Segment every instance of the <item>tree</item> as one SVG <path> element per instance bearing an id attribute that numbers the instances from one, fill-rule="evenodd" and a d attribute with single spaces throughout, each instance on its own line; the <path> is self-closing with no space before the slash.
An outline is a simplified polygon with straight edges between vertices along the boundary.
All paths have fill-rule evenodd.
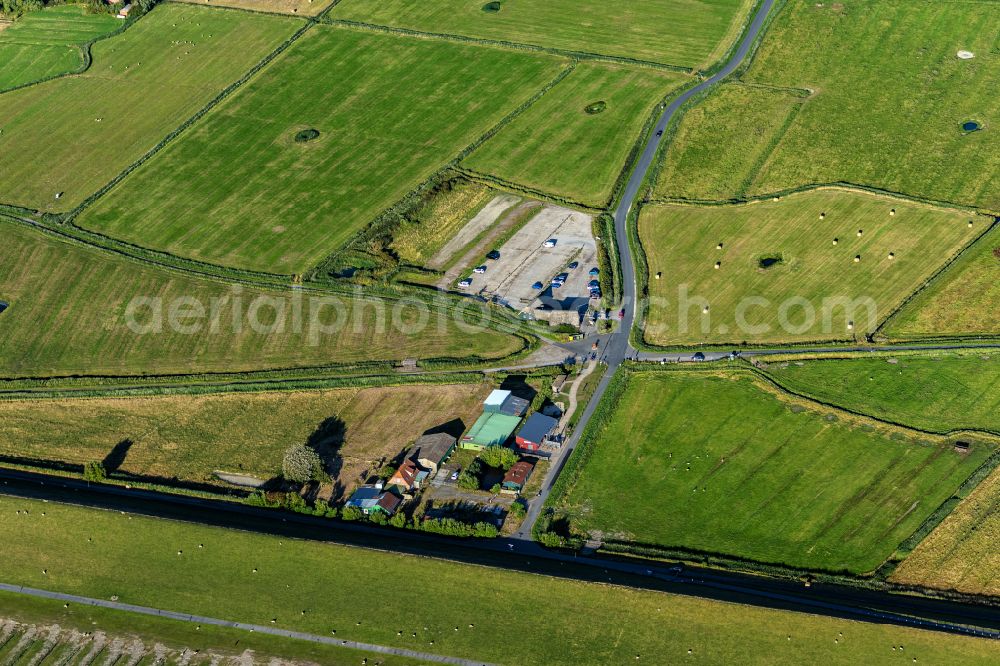
<path id="1" fill-rule="evenodd" d="M 394 527 L 398 528 L 402 528 L 406 526 L 407 519 L 405 513 L 397 513 L 389 519 L 389 524 Z"/>
<path id="2" fill-rule="evenodd" d="M 341 518 L 346 521 L 353 521 L 358 520 L 364 516 L 360 508 L 352 506 L 346 506 L 341 511 Z"/>
<path id="3" fill-rule="evenodd" d="M 282 465 L 283 476 L 287 480 L 299 483 L 305 483 L 314 479 L 322 470 L 322 463 L 317 453 L 312 449 L 299 443 L 286 450 Z"/>
<path id="4" fill-rule="evenodd" d="M 478 458 L 471 462 L 466 469 L 461 472 L 457 481 L 458 487 L 469 490 L 478 490 L 480 487 L 480 480 L 479 476 L 481 472 L 481 465 Z"/>
<path id="5" fill-rule="evenodd" d="M 527 513 L 527 509 L 523 500 L 518 500 L 513 502 L 509 510 L 510 515 L 517 519 L 523 519 Z"/>
<path id="6" fill-rule="evenodd" d="M 480 457 L 485 464 L 491 467 L 503 469 L 505 471 L 509 470 L 518 460 L 518 454 L 511 449 L 501 446 L 493 446 L 485 449 L 480 453 Z"/>
<path id="7" fill-rule="evenodd" d="M 93 461 L 85 463 L 83 473 L 83 478 L 90 482 L 103 482 L 108 477 L 103 463 L 98 461 Z"/>

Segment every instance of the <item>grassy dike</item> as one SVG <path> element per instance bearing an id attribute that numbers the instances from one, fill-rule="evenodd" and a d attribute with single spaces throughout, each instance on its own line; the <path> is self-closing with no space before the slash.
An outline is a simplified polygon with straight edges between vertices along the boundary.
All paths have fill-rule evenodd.
<path id="1" fill-rule="evenodd" d="M 265 536 L 0 495 L 0 536 L 6 545 L 2 581 L 105 599 L 117 594 L 119 601 L 254 623 L 267 624 L 341 638 L 510 664 L 622 663 L 627 660 L 679 661 L 689 656 L 708 663 L 850 663 L 898 655 L 892 648 L 899 645 L 922 662 L 985 663 L 996 653 L 992 642 L 889 626 L 874 625 L 567 580 L 353 548 Z M 399 603 L 400 585 L 411 590 L 420 604 Z M 9 597 L 0 597 L 1 608 L 9 608 Z"/>

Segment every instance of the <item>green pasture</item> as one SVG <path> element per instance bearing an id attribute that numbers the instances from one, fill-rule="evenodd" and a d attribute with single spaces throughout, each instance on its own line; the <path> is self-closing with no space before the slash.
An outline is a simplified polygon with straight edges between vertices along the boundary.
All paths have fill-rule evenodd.
<path id="1" fill-rule="evenodd" d="M 899 340 L 954 336 L 969 336 L 996 337 L 1000 334 L 1000 280 L 1000 224 L 990 231 L 926 288 L 918 294 L 887 323 L 883 333 L 890 338 Z"/>
<path id="2" fill-rule="evenodd" d="M 562 59 L 538 54 L 318 26 L 307 33 L 261 75 L 129 177 L 80 218 L 80 225 L 145 246 L 224 265 L 281 273 L 304 273 L 345 242 L 548 83 L 567 64 Z M 312 141 L 295 142 L 296 133 L 305 129 L 319 130 L 319 136 Z"/>
<path id="3" fill-rule="evenodd" d="M 643 337 L 650 344 L 775 343 L 863 339 L 929 277 L 982 232 L 989 218 L 961 211 L 939 208 L 856 191 L 821 189 L 748 204 L 725 206 L 655 205 L 643 207 L 638 229 L 648 263 L 650 305 Z"/>
<path id="4" fill-rule="evenodd" d="M 74 71 L 83 64 L 83 55 L 79 46 L 114 29 L 121 23 L 114 16 L 106 13 L 90 13 L 82 5 L 64 5 L 27 13 L 7 27 L 0 26 L 0 91 L 44 78 Z"/>
<path id="5" fill-rule="evenodd" d="M 480 352 L 487 356 L 504 356 L 521 348 L 521 341 L 488 329 L 471 334 L 461 331 L 451 313 L 423 312 L 417 304 L 394 309 L 394 303 L 343 296 L 332 297 L 328 303 L 312 303 L 310 294 L 295 290 L 270 291 L 219 282 L 152 267 L 83 246 L 67 243 L 12 223 L 1 224 L 4 242 L 0 246 L 0 299 L 10 305 L 0 316 L 0 376 L 10 377 L 225 372 L 418 357 L 467 356 Z"/>
<path id="6" fill-rule="evenodd" d="M 170 3 L 157 8 L 120 35 L 94 44 L 92 65 L 86 72 L 0 95 L 0 118 L 4 118 L 0 143 L 5 166 L 0 172 L 1 201 L 35 209 L 66 211 L 76 206 L 149 150 L 263 58 L 302 24 L 293 19 L 217 11 L 188 5 Z"/>
<path id="7" fill-rule="evenodd" d="M 749 0 L 633 0 L 625 5 L 596 0 L 505 0 L 497 13 L 484 11 L 485 0 L 438 0 L 434 2 L 411 2 L 407 0 L 344 0 L 331 11 L 332 18 L 438 33 L 456 34 L 474 38 L 519 42 L 537 46 L 651 61 L 688 67 L 702 67 L 720 58 L 739 34 L 752 4 Z"/>
<path id="8" fill-rule="evenodd" d="M 686 139 L 672 147 L 680 156 L 667 158 L 673 162 L 697 155 L 725 154 L 721 164 L 739 164 L 739 175 L 703 168 L 698 171 L 698 192 L 726 198 L 739 194 L 743 183 L 748 195 L 764 194 L 816 183 L 848 182 L 929 199 L 1000 210 L 1000 111 L 994 92 L 1000 85 L 1000 60 L 996 56 L 1000 35 L 1000 4 L 993 2 L 937 2 L 933 0 L 849 0 L 819 3 L 809 0 L 790 0 L 775 18 L 744 80 L 751 83 L 809 90 L 811 95 L 787 128 L 771 141 L 764 159 L 744 160 L 744 141 L 729 143 L 718 139 L 754 126 L 772 91 L 751 89 L 744 91 L 751 98 L 745 106 L 707 119 L 690 115 L 680 135 Z M 674 177 L 660 187 L 663 195 L 682 195 L 691 186 Z M 967 132 L 960 126 L 970 120 L 980 123 L 981 131 Z M 976 57 L 966 60 L 957 57 L 959 50 L 972 51 Z M 726 106 L 725 99 L 711 102 L 714 107 Z M 705 130 L 692 127 L 705 119 Z M 723 87 L 715 95 L 730 95 Z"/>
<path id="9" fill-rule="evenodd" d="M 927 431 L 942 433 L 959 430 L 984 430 L 1000 433 L 1000 356 L 990 351 L 943 356 L 905 355 L 897 357 L 821 359 L 792 363 L 768 364 L 766 373 L 788 390 L 856 412 Z"/>
<path id="10" fill-rule="evenodd" d="M 770 153 L 787 124 L 801 107 L 803 99 L 793 91 L 754 87 L 738 83 L 725 83 L 703 101 L 687 109 L 665 158 L 654 192 L 654 197 L 716 201 L 742 196 L 749 184 L 748 180 Z"/>
<path id="11" fill-rule="evenodd" d="M 0 495 L 0 534 L 5 544 L 3 582 L 95 597 L 259 624 L 360 641 L 503 664 L 591 664 L 634 663 L 697 660 L 707 663 L 857 663 L 877 655 L 896 656 L 893 646 L 905 645 L 906 662 L 915 656 L 923 663 L 988 663 L 996 651 L 993 641 L 767 609 L 410 556 L 249 533 L 10 497 Z M 390 603 L 385 589 L 401 580 L 424 581 L 419 604 Z M 90 611 L 69 605 L 78 616 Z"/>
<path id="12" fill-rule="evenodd" d="M 589 433 L 588 456 L 566 495 L 560 500 L 578 529 L 601 532 L 604 538 L 715 553 L 802 568 L 862 573 L 876 569 L 993 451 L 978 441 L 967 456 L 953 452 L 951 445 L 891 437 L 831 412 L 822 413 L 813 403 L 789 402 L 760 387 L 748 374 L 675 373 L 636 373 L 618 380 L 627 382 L 612 415 Z"/>
<path id="13" fill-rule="evenodd" d="M 617 178 L 621 172 L 644 124 L 654 109 L 670 90 L 680 87 L 687 78 L 681 74 L 609 64 L 584 62 L 535 104 L 465 160 L 464 164 L 472 169 L 590 206 L 601 207 L 608 205 Z M 603 111 L 588 114 L 587 107 L 603 103 Z"/>

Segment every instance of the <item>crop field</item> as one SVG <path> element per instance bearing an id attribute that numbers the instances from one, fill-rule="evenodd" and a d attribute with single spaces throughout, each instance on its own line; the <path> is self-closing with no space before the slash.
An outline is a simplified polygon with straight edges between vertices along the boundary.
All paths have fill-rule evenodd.
<path id="1" fill-rule="evenodd" d="M 394 304 L 339 296 L 324 305 L 297 291 L 266 291 L 200 279 L 130 261 L 82 246 L 72 245 L 15 224 L 2 223 L 4 243 L 0 245 L 0 299 L 10 306 L 0 314 L 0 377 L 182 373 L 276 368 L 430 356 L 467 356 L 479 350 L 486 356 L 505 356 L 522 347 L 519 340 L 489 329 L 470 335 L 461 331 L 450 314 L 431 311 L 425 321 L 417 306 L 394 308 Z"/>
<path id="2" fill-rule="evenodd" d="M 103 13 L 88 13 L 84 7 L 77 5 L 65 5 L 28 13 L 12 24 L 0 30 L 0 91 L 47 77 L 77 70 L 83 63 L 83 55 L 78 45 L 116 29 L 120 23 L 114 16 Z"/>
<path id="3" fill-rule="evenodd" d="M 0 190 L 3 202 L 43 210 L 69 211 L 149 150 L 267 55 L 302 24 L 296 20 L 206 9 L 171 3 L 157 8 L 121 34 L 93 45 L 93 63 L 86 72 L 0 95 L 0 117 L 4 118 L 0 149 L 5 165 L 0 174 Z"/>
<path id="4" fill-rule="evenodd" d="M 752 177 L 803 103 L 803 99 L 793 91 L 753 87 L 738 83 L 724 83 L 705 100 L 687 110 L 668 151 L 653 197 L 714 201 L 726 200 L 744 195 Z"/>
<path id="5" fill-rule="evenodd" d="M 0 401 L 0 456 L 78 464 L 117 457 L 111 451 L 128 440 L 124 460 L 109 466 L 136 476 L 170 478 L 199 483 L 212 483 L 217 470 L 268 480 L 280 474 L 284 451 L 291 445 L 322 440 L 332 445 L 327 462 L 335 481 L 345 488 L 355 482 L 359 474 L 383 459 L 390 460 L 425 431 L 459 419 L 468 427 L 481 412 L 481 403 L 490 387 L 485 384 L 437 384 L 308 391 L 140 397 Z"/>
<path id="6" fill-rule="evenodd" d="M 768 364 L 767 374 L 786 389 L 824 402 L 895 423 L 939 433 L 961 430 L 982 430 L 1000 433 L 1000 355 L 988 351 L 977 354 L 942 356 L 904 356 L 893 358 L 822 359 L 788 364 Z"/>
<path id="7" fill-rule="evenodd" d="M 201 5 L 229 7 L 256 11 L 295 14 L 305 16 L 315 16 L 331 4 L 332 0 L 175 0 L 177 1 Z"/>
<path id="8" fill-rule="evenodd" d="M 846 0 L 837 3 L 791 0 L 776 18 L 744 80 L 751 83 L 813 91 L 769 155 L 746 174 L 748 195 L 771 193 L 814 183 L 850 182 L 934 200 L 1000 210 L 1000 110 L 993 93 L 1000 85 L 1000 60 L 996 56 L 1000 8 L 996 2 L 935 2 L 931 0 Z M 715 117 L 710 123 L 726 135 L 751 125 L 759 114 L 758 101 L 751 100 L 742 111 Z M 700 146 L 674 145 L 679 155 L 711 154 L 719 150 L 717 132 L 689 131 L 680 133 Z M 730 197 L 738 193 L 729 173 L 704 169 L 699 174 L 699 191 L 709 193 L 731 188 Z M 720 163 L 740 162 L 743 141 L 721 152 L 733 153 Z M 666 195 L 682 194 L 686 187 L 677 178 L 665 184 Z M 961 126 L 972 120 L 981 129 L 968 132 Z M 974 53 L 973 59 L 958 59 L 960 49 Z M 765 99 L 774 93 L 759 91 Z"/>
<path id="9" fill-rule="evenodd" d="M 628 381 L 612 416 L 591 433 L 590 452 L 563 502 L 576 527 L 626 541 L 721 554 L 794 567 L 858 573 L 873 571 L 993 452 L 991 447 L 978 441 L 967 455 L 957 454 L 949 444 L 912 441 L 904 437 L 890 437 L 841 412 L 821 412 L 813 402 L 789 402 L 764 389 L 748 376 L 722 373 L 714 375 L 685 372 L 636 373 L 619 381 Z"/>
<path id="10" fill-rule="evenodd" d="M 884 334 L 893 339 L 914 339 L 955 335 L 994 337 L 1000 336 L 1000 310 L 995 306 L 1000 300 L 1000 224 L 988 233 L 924 290 L 915 296 L 885 327 Z"/>
<path id="11" fill-rule="evenodd" d="M 954 510 L 902 563 L 890 577 L 891 581 L 976 594 L 1000 596 L 1000 551 L 996 548 L 1000 538 L 1000 470 L 996 470 L 970 494 L 960 502 Z"/>
<path id="12" fill-rule="evenodd" d="M 509 0 L 501 3 L 500 12 L 488 12 L 480 0 L 439 0 L 435 2 L 411 2 L 407 0 L 344 0 L 331 11 L 331 18 L 350 20 L 430 32 L 456 34 L 476 38 L 520 42 L 537 46 L 644 60 L 688 67 L 702 67 L 720 58 L 739 33 L 753 3 L 748 0 L 634 0 L 626 7 L 598 0 Z"/>
<path id="13" fill-rule="evenodd" d="M 983 232 L 989 218 L 855 191 L 824 189 L 795 194 L 784 198 L 731 206 L 654 205 L 643 208 L 638 227 L 650 270 L 650 307 L 645 332 L 645 342 L 658 345 L 702 343 L 763 343 L 862 339 L 893 311 L 937 269 Z"/>
<path id="14" fill-rule="evenodd" d="M 340 246 L 545 85 L 567 65 L 559 57 L 319 26 L 309 31 L 261 75 L 129 177 L 80 218 L 81 225 L 142 245 L 219 264 L 279 273 L 304 273 Z M 310 129 L 319 132 L 313 140 L 296 141 L 298 132 Z"/>
<path id="15" fill-rule="evenodd" d="M 4 582 L 134 603 L 297 630 L 341 638 L 505 664 L 633 663 L 638 653 L 642 661 L 697 659 L 709 663 L 858 663 L 877 654 L 894 655 L 893 646 L 905 645 L 906 662 L 916 656 L 921 663 L 985 663 L 995 654 L 992 641 L 719 602 L 409 556 L 249 533 L 50 503 L 0 496 L 0 534 L 5 544 Z M 372 594 L 391 580 L 435 581 L 421 590 L 420 605 L 387 604 L 383 594 Z M 70 604 L 70 612 L 79 615 L 92 611 Z"/>
<path id="16" fill-rule="evenodd" d="M 472 169 L 590 206 L 601 207 L 608 205 L 615 182 L 644 124 L 654 108 L 667 93 L 683 84 L 687 77 L 677 73 L 626 67 L 612 64 L 584 62 L 535 104 L 465 160 L 464 164 Z"/>

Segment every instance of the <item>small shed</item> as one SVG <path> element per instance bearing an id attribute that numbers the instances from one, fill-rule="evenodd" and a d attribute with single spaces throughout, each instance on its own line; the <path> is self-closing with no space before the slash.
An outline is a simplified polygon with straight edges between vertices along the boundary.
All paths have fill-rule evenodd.
<path id="1" fill-rule="evenodd" d="M 554 418 L 535 411 L 526 421 L 516 436 L 516 443 L 518 448 L 523 451 L 537 451 L 548 438 L 554 433 L 558 426 L 558 421 Z"/>
<path id="2" fill-rule="evenodd" d="M 505 475 L 501 484 L 502 491 L 517 493 L 521 491 L 532 474 L 534 467 L 532 463 L 525 461 L 519 461 L 513 465 Z"/>
<path id="3" fill-rule="evenodd" d="M 358 508 L 366 515 L 370 515 L 374 513 L 382 513 L 388 516 L 392 516 L 403 501 L 399 496 L 391 492 L 385 491 L 379 486 L 363 486 L 356 489 L 344 506 Z"/>

